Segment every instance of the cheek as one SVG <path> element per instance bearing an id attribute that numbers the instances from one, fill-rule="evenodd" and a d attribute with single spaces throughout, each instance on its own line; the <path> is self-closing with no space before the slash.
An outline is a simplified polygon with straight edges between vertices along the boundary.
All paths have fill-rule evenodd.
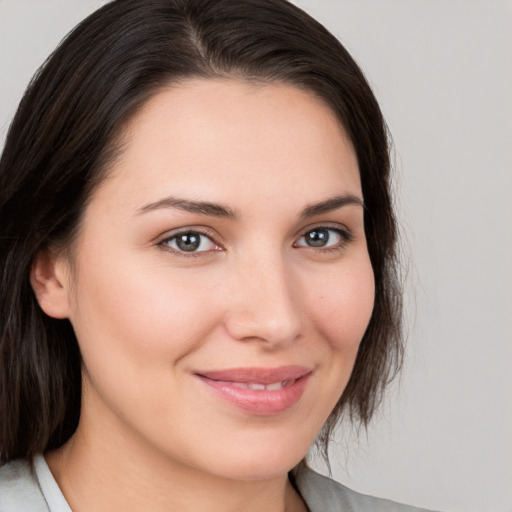
<path id="1" fill-rule="evenodd" d="M 342 353 L 350 360 L 355 358 L 360 342 L 368 325 L 373 309 L 375 290 L 373 271 L 369 259 L 362 259 L 353 265 L 347 266 L 345 270 L 338 272 L 326 281 L 322 293 L 316 301 L 315 308 L 317 323 L 325 339 L 329 341 L 331 350 Z"/>
<path id="2" fill-rule="evenodd" d="M 145 271 L 130 262 L 127 269 L 120 264 L 91 272 L 84 271 L 80 277 L 79 294 L 76 299 L 77 306 L 72 322 L 78 337 L 85 363 L 107 358 L 115 361 L 116 366 L 124 366 L 124 371 L 135 372 L 149 366 L 168 366 L 174 364 L 205 338 L 216 322 L 216 312 L 210 307 L 206 308 L 205 304 L 211 305 L 211 291 L 197 285 L 196 278 L 183 273 L 173 272 L 164 266 Z"/>
<path id="3" fill-rule="evenodd" d="M 205 342 L 217 323 L 217 316 L 211 305 L 211 291 L 197 286 L 197 279 L 190 276 L 180 277 L 164 266 L 145 271 L 139 266 L 128 264 L 132 272 L 126 272 L 122 265 L 112 266 L 108 271 L 84 273 L 81 279 L 76 303 L 80 305 L 73 322 L 83 358 L 85 383 L 84 407 L 98 416 L 107 411 L 100 404 L 107 404 L 109 418 L 111 413 L 137 423 L 136 417 L 153 418 L 151 425 L 140 423 L 141 428 L 157 429 L 151 435 L 157 435 L 158 428 L 169 429 L 176 411 L 181 411 L 180 393 L 171 393 L 172 389 L 181 389 L 185 382 L 183 369 L 186 365 L 187 357 Z"/>

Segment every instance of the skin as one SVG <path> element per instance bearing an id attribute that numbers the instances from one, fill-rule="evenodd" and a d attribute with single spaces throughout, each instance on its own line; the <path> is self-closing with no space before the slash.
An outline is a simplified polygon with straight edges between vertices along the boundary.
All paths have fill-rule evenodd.
<path id="1" fill-rule="evenodd" d="M 259 85 L 221 79 L 189 81 L 160 91 L 134 117 L 123 132 L 124 150 L 93 194 L 70 254 L 40 253 L 32 271 L 32 282 L 42 308 L 54 318 L 69 318 L 76 332 L 83 358 L 83 394 L 81 420 L 76 434 L 61 448 L 45 457 L 73 512 L 92 512 L 108 510 L 280 512 L 307 510 L 286 475 L 302 459 L 345 388 L 373 308 L 374 282 L 365 239 L 360 179 L 354 149 L 330 109 L 312 95 L 284 84 Z M 296 364 L 313 369 L 300 401 L 282 413 L 262 416 L 248 413 L 223 400 L 195 377 L 195 372 L 240 367 L 277 367 Z M 161 201 L 170 197 L 219 204 L 235 214 L 231 217 L 188 211 Z M 180 251 L 173 236 L 186 230 L 206 233 L 194 253 Z M 311 206 L 347 194 L 358 200 L 306 216 L 300 215 Z M 316 228 L 330 238 L 324 247 L 311 247 L 305 234 Z"/>

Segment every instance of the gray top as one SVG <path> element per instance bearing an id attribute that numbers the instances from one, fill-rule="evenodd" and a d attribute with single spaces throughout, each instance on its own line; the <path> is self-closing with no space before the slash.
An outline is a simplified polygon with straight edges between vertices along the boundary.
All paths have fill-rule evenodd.
<path id="1" fill-rule="evenodd" d="M 72 512 L 50 471 L 45 460 L 41 455 L 37 455 L 31 464 L 25 461 L 17 460 L 0 467 L 0 512 Z M 398 504 L 388 500 L 372 497 L 355 492 L 332 480 L 320 475 L 309 469 L 304 468 L 294 473 L 295 484 L 311 512 L 429 512 L 424 509 Z"/>

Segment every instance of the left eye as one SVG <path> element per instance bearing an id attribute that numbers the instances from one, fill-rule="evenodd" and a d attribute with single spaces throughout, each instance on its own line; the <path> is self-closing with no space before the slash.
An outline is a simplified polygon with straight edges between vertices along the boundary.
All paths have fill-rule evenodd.
<path id="1" fill-rule="evenodd" d="M 316 228 L 304 233 L 300 238 L 295 245 L 297 246 L 318 248 L 333 247 L 342 245 L 345 240 L 345 238 L 340 230 L 329 228 Z"/>
<path id="2" fill-rule="evenodd" d="M 175 235 L 162 241 L 161 244 L 179 252 L 200 252 L 218 249 L 218 247 L 209 237 L 202 233 L 194 231 L 185 231 L 187 232 L 182 232 Z"/>

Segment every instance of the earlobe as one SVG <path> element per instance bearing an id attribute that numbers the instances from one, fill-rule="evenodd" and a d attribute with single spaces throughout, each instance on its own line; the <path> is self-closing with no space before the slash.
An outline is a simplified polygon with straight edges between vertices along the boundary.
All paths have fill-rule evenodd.
<path id="1" fill-rule="evenodd" d="M 30 281 L 38 302 L 41 308 L 48 316 L 59 319 L 69 318 L 69 287 L 68 280 L 63 268 L 63 259 L 56 256 L 46 249 L 42 249 L 36 255 L 32 263 L 30 275 Z"/>

